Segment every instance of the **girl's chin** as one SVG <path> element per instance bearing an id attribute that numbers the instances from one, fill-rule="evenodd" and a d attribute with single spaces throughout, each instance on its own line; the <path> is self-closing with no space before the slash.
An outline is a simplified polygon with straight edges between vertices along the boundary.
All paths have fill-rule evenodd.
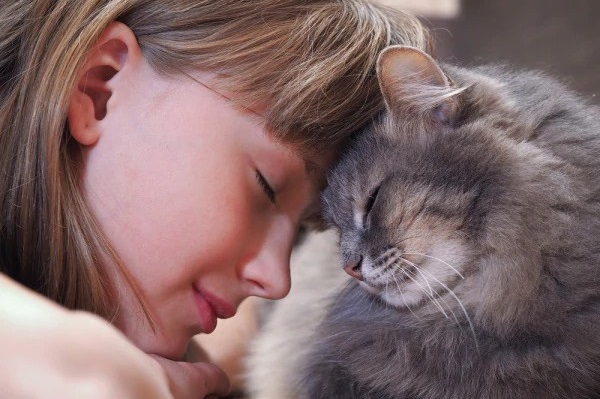
<path id="1" fill-rule="evenodd" d="M 131 342 L 145 353 L 156 355 L 172 360 L 177 361 L 181 360 L 184 356 L 191 338 L 188 334 L 175 337 L 171 336 L 169 337 L 159 333 L 160 332 L 151 330 L 143 331 L 137 330 L 126 333 Z"/>
<path id="2" fill-rule="evenodd" d="M 114 325 L 137 347 L 145 353 L 156 355 L 173 360 L 181 360 L 185 354 L 188 345 L 192 337 L 200 331 L 197 326 L 193 332 L 191 328 L 176 328 L 177 323 L 173 322 L 169 323 L 167 321 L 157 322 L 153 324 L 147 319 L 140 320 L 140 318 L 130 315 L 123 315 L 114 322 Z"/>
<path id="3" fill-rule="evenodd" d="M 176 361 L 180 361 L 185 358 L 187 347 L 188 347 L 189 339 L 183 343 L 179 343 L 175 344 L 165 345 L 164 349 L 153 352 L 155 354 L 168 359 Z"/>

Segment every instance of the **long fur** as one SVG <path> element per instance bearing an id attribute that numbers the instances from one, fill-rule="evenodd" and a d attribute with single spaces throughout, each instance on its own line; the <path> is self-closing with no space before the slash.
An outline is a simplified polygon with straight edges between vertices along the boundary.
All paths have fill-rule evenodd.
<path id="1" fill-rule="evenodd" d="M 298 380 L 302 398 L 455 399 L 600 398 L 600 111 L 553 80 L 534 72 L 515 72 L 505 67 L 463 68 L 441 66 L 453 83 L 467 89 L 457 94 L 450 118 L 441 122 L 422 119 L 429 114 L 407 112 L 401 100 L 392 98 L 390 110 L 355 142 L 330 177 L 324 201 L 329 220 L 339 229 L 342 263 L 361 261 L 366 283 L 378 286 L 379 293 L 369 293 L 355 282 L 339 295 L 313 337 L 311 353 L 305 358 Z M 400 299 L 410 285 L 414 296 Z"/>

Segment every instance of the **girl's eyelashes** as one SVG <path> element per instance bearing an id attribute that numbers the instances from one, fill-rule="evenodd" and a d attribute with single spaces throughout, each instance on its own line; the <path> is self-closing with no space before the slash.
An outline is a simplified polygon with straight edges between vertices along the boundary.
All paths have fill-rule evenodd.
<path id="1" fill-rule="evenodd" d="M 272 204 L 276 204 L 276 194 L 274 190 L 263 175 L 262 175 L 258 169 L 255 169 L 255 172 L 257 180 L 262 189 Z"/>

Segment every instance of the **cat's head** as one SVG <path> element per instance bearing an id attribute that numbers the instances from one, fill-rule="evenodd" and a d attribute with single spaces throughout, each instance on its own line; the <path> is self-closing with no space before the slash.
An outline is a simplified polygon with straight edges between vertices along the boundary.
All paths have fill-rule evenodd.
<path id="1" fill-rule="evenodd" d="M 502 94 L 502 85 L 491 77 L 455 68 L 441 67 L 428 55 L 411 47 L 392 47 L 382 53 L 378 66 L 378 76 L 387 107 L 385 114 L 357 138 L 329 177 L 329 184 L 323 196 L 326 218 L 340 230 L 341 255 L 345 270 L 358 279 L 365 288 L 393 306 L 406 307 L 438 298 L 464 282 L 466 276 L 480 272 L 481 263 L 491 263 L 494 256 L 527 254 L 528 247 L 540 244 L 527 221 L 528 213 L 535 213 L 536 195 L 544 196 L 548 190 L 541 166 L 550 161 L 523 137 L 531 133 L 515 117 L 514 105 Z M 506 270 L 511 279 L 528 279 L 529 270 Z M 481 277 L 480 282 L 497 283 L 498 273 Z"/>

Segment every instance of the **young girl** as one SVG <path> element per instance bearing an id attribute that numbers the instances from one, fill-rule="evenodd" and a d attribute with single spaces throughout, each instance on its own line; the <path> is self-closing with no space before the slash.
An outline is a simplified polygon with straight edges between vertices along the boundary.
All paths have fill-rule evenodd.
<path id="1" fill-rule="evenodd" d="M 227 393 L 227 379 L 219 369 L 209 363 L 181 363 L 192 335 L 214 331 L 217 319 L 233 317 L 239 304 L 248 297 L 282 298 L 289 290 L 288 260 L 298 224 L 311 213 L 326 169 L 340 143 L 383 108 L 373 69 L 379 51 L 392 43 L 428 48 L 427 34 L 415 19 L 357 0 L 15 0 L 0 7 L 0 272 L 0 380 L 0 397 L 51 397 L 188 398 Z"/>

